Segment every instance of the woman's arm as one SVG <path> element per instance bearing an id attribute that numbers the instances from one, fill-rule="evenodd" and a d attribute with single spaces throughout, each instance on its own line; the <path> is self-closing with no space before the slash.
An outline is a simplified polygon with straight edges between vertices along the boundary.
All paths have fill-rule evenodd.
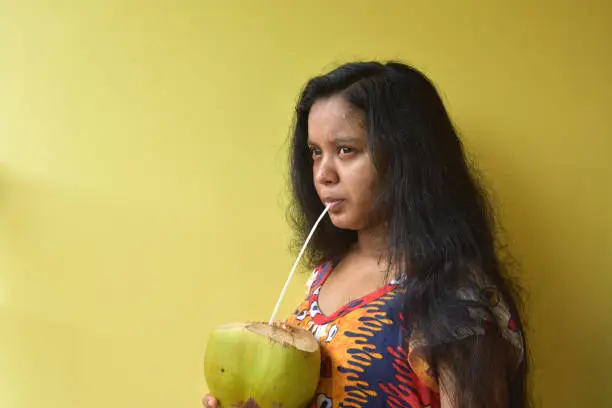
<path id="1" fill-rule="evenodd" d="M 433 350 L 433 357 L 436 364 L 439 380 L 441 404 L 441 408 L 504 408 L 509 406 L 509 396 L 508 389 L 510 369 L 514 360 L 511 346 L 499 336 L 491 334 L 482 336 L 475 336 L 446 345 L 440 346 Z"/>

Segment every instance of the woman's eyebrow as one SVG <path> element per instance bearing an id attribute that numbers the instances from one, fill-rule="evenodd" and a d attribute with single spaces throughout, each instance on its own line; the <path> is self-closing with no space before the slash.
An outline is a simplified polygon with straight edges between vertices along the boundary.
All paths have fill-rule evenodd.
<path id="1" fill-rule="evenodd" d="M 337 137 L 333 138 L 333 142 L 336 144 L 357 144 L 361 142 L 361 139 L 356 137 L 344 136 L 339 136 L 341 137 Z"/>
<path id="2" fill-rule="evenodd" d="M 335 144 L 357 144 L 363 141 L 359 138 L 358 137 L 344 136 L 337 136 L 339 137 L 334 137 L 330 140 Z M 309 137 L 306 144 L 310 145 L 314 145 L 317 143 L 314 143 Z"/>

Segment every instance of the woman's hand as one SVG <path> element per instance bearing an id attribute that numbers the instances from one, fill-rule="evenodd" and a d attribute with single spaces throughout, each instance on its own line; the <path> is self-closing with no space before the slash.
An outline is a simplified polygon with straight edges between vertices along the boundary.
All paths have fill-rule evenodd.
<path id="1" fill-rule="evenodd" d="M 202 400 L 203 407 L 206 408 L 218 408 L 218 401 L 212 395 L 208 394 L 207 393 Z"/>

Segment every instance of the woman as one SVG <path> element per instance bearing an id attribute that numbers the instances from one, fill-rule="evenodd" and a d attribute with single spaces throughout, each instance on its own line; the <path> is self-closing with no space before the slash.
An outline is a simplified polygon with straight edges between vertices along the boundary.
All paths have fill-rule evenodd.
<path id="1" fill-rule="evenodd" d="M 400 63 L 359 62 L 347 64 L 308 82 L 296 107 L 296 120 L 291 149 L 291 175 L 294 198 L 293 219 L 301 243 L 326 205 L 332 204 L 327 218 L 319 226 L 308 247 L 307 258 L 314 270 L 307 288 L 307 296 L 287 322 L 309 328 L 322 345 L 323 356 L 320 381 L 313 407 L 440 407 L 445 408 L 528 407 L 526 387 L 526 344 L 517 305 L 518 297 L 499 257 L 492 213 L 485 194 L 470 171 L 460 141 L 436 89 L 420 71 Z M 217 400 L 207 395 L 203 404 L 214 407 Z"/>

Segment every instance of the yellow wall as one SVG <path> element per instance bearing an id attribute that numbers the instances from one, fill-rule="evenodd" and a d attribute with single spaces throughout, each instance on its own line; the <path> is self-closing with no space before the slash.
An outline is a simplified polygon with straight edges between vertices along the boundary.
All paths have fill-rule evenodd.
<path id="1" fill-rule="evenodd" d="M 545 407 L 594 407 L 611 397 L 612 362 L 609 350 L 612 274 L 611 153 L 612 60 L 610 50 L 612 7 L 605 1 L 494 2 L 490 1 L 337 1 L 281 2 L 176 0 L 146 2 L 130 0 L 46 1 L 0 1 L 0 406 L 9 408 L 52 407 L 197 407 L 205 389 L 200 366 L 206 335 L 215 324 L 242 319 L 267 319 L 293 260 L 286 250 L 289 236 L 283 213 L 285 144 L 293 102 L 306 77 L 349 58 L 405 58 L 426 70 L 441 87 L 456 122 L 496 187 L 514 250 L 524 264 L 531 305 L 530 313 L 538 402 Z M 301 294 L 301 281 L 295 281 L 281 312 L 288 313 Z"/>

